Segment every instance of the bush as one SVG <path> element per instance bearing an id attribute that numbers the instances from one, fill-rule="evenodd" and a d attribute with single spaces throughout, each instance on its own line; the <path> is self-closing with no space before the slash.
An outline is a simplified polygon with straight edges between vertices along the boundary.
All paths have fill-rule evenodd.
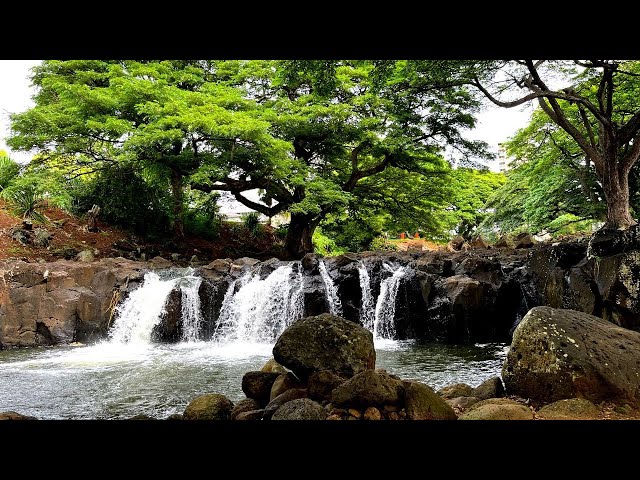
<path id="1" fill-rule="evenodd" d="M 47 206 L 42 195 L 34 184 L 26 184 L 22 188 L 6 189 L 2 190 L 2 197 L 9 202 L 12 208 L 12 212 L 16 215 L 20 216 L 24 219 L 31 219 L 43 223 L 47 222 L 46 218 L 41 211 Z"/>
<path id="2" fill-rule="evenodd" d="M 250 212 L 242 215 L 241 217 L 244 225 L 253 237 L 257 235 L 261 232 L 261 226 L 259 222 L 259 212 Z"/>
<path id="3" fill-rule="evenodd" d="M 0 156 L 0 190 L 4 190 L 10 183 L 14 178 L 18 176 L 20 170 L 20 166 L 8 156 Z"/>
<path id="4" fill-rule="evenodd" d="M 397 251 L 397 245 L 391 243 L 385 236 L 381 235 L 376 237 L 370 242 L 369 249 L 373 251 L 377 250 L 390 251 Z"/>
<path id="5" fill-rule="evenodd" d="M 171 205 L 168 190 L 164 185 L 148 183 L 132 166 L 122 165 L 116 165 L 101 172 L 95 177 L 77 183 L 72 193 L 73 198 L 72 211 L 78 215 L 84 214 L 95 204 L 101 207 L 100 218 L 111 224 L 132 230 L 136 233 L 145 236 L 161 236 L 170 232 L 171 218 L 169 207 Z"/>
<path id="6" fill-rule="evenodd" d="M 220 233 L 224 216 L 219 213 L 219 207 L 216 202 L 219 197 L 218 193 L 205 193 L 198 191 L 190 191 L 188 206 L 184 221 L 184 226 L 187 233 L 211 240 L 216 239 Z"/>
<path id="7" fill-rule="evenodd" d="M 339 247 L 334 240 L 324 235 L 322 230 L 319 226 L 314 232 L 312 237 L 312 241 L 315 253 L 322 256 L 328 256 L 339 255 L 345 253 L 344 249 Z"/>

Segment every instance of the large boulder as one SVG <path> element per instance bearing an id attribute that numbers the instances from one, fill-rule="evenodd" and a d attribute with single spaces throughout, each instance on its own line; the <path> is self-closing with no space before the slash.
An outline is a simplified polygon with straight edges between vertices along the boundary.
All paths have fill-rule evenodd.
<path id="1" fill-rule="evenodd" d="M 456 414 L 450 405 L 432 389 L 428 386 L 419 382 L 413 381 L 404 381 L 405 401 L 405 406 L 408 418 L 412 420 L 456 420 Z"/>
<path id="2" fill-rule="evenodd" d="M 365 370 L 346 381 L 333 390 L 331 400 L 333 405 L 344 407 L 365 408 L 371 406 L 400 405 L 404 400 L 404 387 L 402 381 L 392 377 L 388 374 L 371 370 Z"/>
<path id="3" fill-rule="evenodd" d="M 326 313 L 317 316 L 307 317 L 295 322 L 283 332 L 277 341 L 273 349 L 273 354 L 276 361 L 292 371 L 299 378 L 305 381 L 312 372 L 323 370 L 329 370 L 339 375 L 350 377 L 365 370 L 374 368 L 376 356 L 371 332 L 355 323 L 334 315 Z"/>
<path id="4" fill-rule="evenodd" d="M 256 411 L 261 409 L 261 405 L 256 399 L 246 398 L 236 403 L 231 411 L 230 416 L 231 420 L 235 420 L 240 414 L 251 411 Z"/>
<path id="5" fill-rule="evenodd" d="M 581 398 L 568 399 L 560 400 L 545 406 L 538 410 L 537 414 L 540 418 L 548 420 L 574 420 L 597 419 L 600 414 L 598 407 L 588 400 Z"/>
<path id="6" fill-rule="evenodd" d="M 533 420 L 533 412 L 526 406 L 513 400 L 503 398 L 497 399 L 493 398 L 479 402 L 471 406 L 463 415 L 459 417 L 459 420 Z"/>
<path id="7" fill-rule="evenodd" d="M 515 248 L 517 249 L 526 248 L 530 248 L 534 246 L 537 242 L 536 241 L 531 234 L 527 233 L 521 233 L 516 236 L 515 241 Z"/>
<path id="8" fill-rule="evenodd" d="M 294 388 L 302 388 L 303 386 L 300 382 L 291 372 L 287 372 L 279 375 L 273 383 L 271 388 L 269 400 L 272 400 L 276 397 L 288 390 Z"/>
<path id="9" fill-rule="evenodd" d="M 307 390 L 302 388 L 295 388 L 286 391 L 280 395 L 269 402 L 264 409 L 263 420 L 270 420 L 272 416 L 280 407 L 286 403 L 296 399 L 303 398 L 308 398 Z"/>
<path id="10" fill-rule="evenodd" d="M 502 375 L 507 393 L 548 403 L 567 398 L 580 397 L 596 402 L 607 399 L 621 399 L 635 402 L 640 401 L 640 377 L 638 370 L 640 363 L 640 333 L 622 328 L 595 316 L 572 310 L 555 309 L 550 307 L 534 307 L 526 315 L 515 330 L 511 346 L 503 367 Z"/>
<path id="11" fill-rule="evenodd" d="M 276 410 L 272 417 L 272 420 L 325 420 L 329 413 L 318 403 L 308 398 L 299 398 L 286 403 Z"/>
<path id="12" fill-rule="evenodd" d="M 281 365 L 272 358 L 270 358 L 261 369 L 262 372 L 281 373 L 287 373 L 287 370 Z"/>
<path id="13" fill-rule="evenodd" d="M 221 394 L 206 394 L 197 397 L 188 404 L 183 414 L 184 420 L 230 420 L 234 404 L 228 398 Z"/>
<path id="14" fill-rule="evenodd" d="M 275 381 L 281 374 L 261 371 L 251 371 L 245 373 L 242 379 L 242 389 L 246 396 L 249 398 L 255 399 L 261 406 L 265 406 L 270 401 L 271 391 L 273 385 Z"/>
<path id="15" fill-rule="evenodd" d="M 446 399 L 450 399 L 459 397 L 464 396 L 472 396 L 474 389 L 470 386 L 461 382 L 456 384 L 448 385 L 438 390 L 436 393 Z"/>
<path id="16" fill-rule="evenodd" d="M 307 383 L 308 397 L 318 401 L 330 400 L 332 391 L 340 385 L 345 382 L 346 379 L 328 370 L 321 370 L 310 375 Z"/>

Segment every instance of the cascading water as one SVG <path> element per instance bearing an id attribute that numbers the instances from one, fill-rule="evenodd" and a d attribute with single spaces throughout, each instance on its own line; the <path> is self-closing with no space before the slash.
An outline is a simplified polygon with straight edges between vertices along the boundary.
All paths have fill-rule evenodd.
<path id="1" fill-rule="evenodd" d="M 363 326 L 373 332 L 375 323 L 375 308 L 373 296 L 371 289 L 371 284 L 370 277 L 365 265 L 361 262 L 358 262 L 359 281 L 361 290 L 361 294 L 362 300 L 360 314 L 360 320 Z"/>
<path id="2" fill-rule="evenodd" d="M 392 339 L 396 336 L 394 320 L 396 305 L 396 297 L 401 279 L 410 271 L 409 267 L 405 266 L 396 266 L 395 268 L 391 265 L 385 262 L 382 267 L 393 274 L 385 279 L 380 283 L 380 292 L 376 303 L 373 330 L 374 340 L 379 339 Z"/>
<path id="3" fill-rule="evenodd" d="M 181 311 L 182 317 L 182 340 L 189 342 L 197 341 L 199 338 L 203 320 L 201 312 L 201 306 L 200 302 L 199 289 L 202 282 L 202 278 L 197 276 L 185 276 L 179 280 L 181 292 L 181 301 L 182 307 Z"/>
<path id="4" fill-rule="evenodd" d="M 214 340 L 225 343 L 232 342 L 273 342 L 289 325 L 302 316 L 303 308 L 303 274 L 298 264 L 298 274 L 293 275 L 293 264 L 279 267 L 264 279 L 260 279 L 260 275 L 248 272 L 239 280 L 240 288 L 236 290 L 236 282 L 231 283 L 224 298 L 217 324 Z"/>
<path id="5" fill-rule="evenodd" d="M 319 263 L 319 270 L 325 286 L 325 289 L 328 302 L 329 303 L 330 313 L 334 315 L 342 315 L 342 305 L 338 296 L 337 292 L 337 288 L 333 280 L 327 271 L 325 263 L 321 260 Z"/>
<path id="6" fill-rule="evenodd" d="M 165 311 L 165 306 L 170 293 L 176 286 L 180 287 L 182 298 L 183 340 L 197 340 L 198 332 L 202 321 L 198 291 L 202 278 L 192 275 L 193 269 L 189 268 L 185 271 L 177 271 L 169 272 L 170 278 L 161 277 L 157 272 L 149 272 L 145 275 L 142 285 L 130 294 L 126 300 L 116 308 L 116 318 L 112 329 L 109 334 L 111 341 L 117 343 L 147 344 L 151 342 L 152 329 L 159 323 L 162 315 Z"/>

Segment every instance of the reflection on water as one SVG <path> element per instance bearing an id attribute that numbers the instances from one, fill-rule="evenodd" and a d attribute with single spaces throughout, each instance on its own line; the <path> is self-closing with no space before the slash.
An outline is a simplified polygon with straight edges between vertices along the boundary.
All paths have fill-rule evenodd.
<path id="1" fill-rule="evenodd" d="M 173 345 L 153 344 L 125 344 L 105 342 L 89 346 L 43 348 L 0 351 L 0 411 L 11 410 L 41 418 L 75 419 L 88 418 L 112 419 L 130 417 L 141 413 L 160 418 L 183 411 L 188 402 L 196 396 L 208 392 L 222 393 L 234 401 L 242 400 L 241 377 L 247 371 L 259 369 L 271 355 L 272 345 L 251 343 L 218 344 L 211 342 L 188 342 Z M 376 340 L 377 361 L 376 365 L 403 378 L 421 380 L 436 389 L 448 384 L 462 382 L 475 386 L 486 378 L 499 374 L 508 347 L 503 344 L 493 344 L 472 346 L 418 345 L 406 341 Z"/>

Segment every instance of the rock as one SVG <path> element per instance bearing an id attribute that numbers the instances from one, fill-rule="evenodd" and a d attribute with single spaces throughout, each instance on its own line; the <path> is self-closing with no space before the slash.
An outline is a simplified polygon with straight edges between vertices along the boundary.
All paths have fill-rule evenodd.
<path id="1" fill-rule="evenodd" d="M 470 245 L 471 249 L 486 249 L 488 248 L 488 244 L 484 241 L 480 235 L 476 235 L 471 241 L 469 245 Z"/>
<path id="2" fill-rule="evenodd" d="M 76 255 L 75 260 L 81 262 L 90 262 L 94 261 L 94 256 L 92 251 L 90 250 L 85 250 L 81 251 Z"/>
<path id="3" fill-rule="evenodd" d="M 128 420 L 156 420 L 156 418 L 150 416 L 145 414 L 139 414 L 129 418 Z"/>
<path id="4" fill-rule="evenodd" d="M 262 372 L 279 373 L 287 373 L 287 369 L 281 365 L 272 358 L 271 359 L 267 361 L 263 367 L 261 369 Z"/>
<path id="5" fill-rule="evenodd" d="M 596 257 L 602 257 L 614 255 L 636 250 L 640 248 L 640 225 L 635 225 L 625 230 L 601 228 L 592 235 L 589 241 L 587 253 L 589 258 Z"/>
<path id="6" fill-rule="evenodd" d="M 0 412 L 0 421 L 7 420 L 37 420 L 37 418 L 35 417 L 20 414 L 16 412 L 12 411 L 8 411 L 4 412 Z"/>
<path id="7" fill-rule="evenodd" d="M 478 398 L 480 400 L 485 400 L 491 398 L 499 398 L 504 396 L 504 387 L 502 382 L 499 377 L 491 377 L 480 384 L 480 385 L 473 389 L 473 392 L 471 396 Z"/>
<path id="8" fill-rule="evenodd" d="M 389 420 L 393 420 L 395 421 L 400 420 L 400 417 L 398 413 L 396 412 L 389 412 L 388 414 L 388 418 Z"/>
<path id="9" fill-rule="evenodd" d="M 513 245 L 509 240 L 507 236 L 503 235 L 495 242 L 494 247 L 497 248 L 513 248 Z"/>
<path id="10" fill-rule="evenodd" d="M 341 416 L 336 414 L 331 414 L 324 420 L 342 420 Z"/>
<path id="11" fill-rule="evenodd" d="M 245 373 L 242 379 L 242 390 L 248 398 L 252 398 L 258 401 L 261 407 L 270 402 L 271 387 L 280 374 L 276 373 L 257 371 L 251 371 Z"/>
<path id="12" fill-rule="evenodd" d="M 402 382 L 393 378 L 387 374 L 379 373 L 372 370 L 365 370 L 349 379 L 333 390 L 331 397 L 331 403 L 338 406 L 366 408 L 370 406 L 399 405 L 403 402 L 404 396 L 404 388 Z"/>
<path id="13" fill-rule="evenodd" d="M 599 294 L 602 299 L 602 317 L 622 327 L 640 331 L 640 250 L 601 258 L 593 259 L 595 280 Z M 593 314 L 594 308 L 589 311 L 583 308 L 574 308 L 578 310 Z M 582 294 L 580 298 L 589 296 Z"/>
<path id="14" fill-rule="evenodd" d="M 331 398 L 331 393 L 335 388 L 344 383 L 346 379 L 328 370 L 320 370 L 320 371 L 312 373 L 308 379 L 307 386 L 309 398 L 319 401 L 328 400 Z"/>
<path id="15" fill-rule="evenodd" d="M 467 409 L 471 406 L 479 402 L 480 401 L 478 398 L 470 396 L 461 396 L 450 399 L 447 399 L 446 402 L 453 408 L 459 408 L 463 410 Z"/>
<path id="16" fill-rule="evenodd" d="M 470 407 L 463 415 L 459 417 L 459 420 L 533 420 L 533 413 L 529 408 L 513 400 L 503 398 L 499 399 L 494 398 L 479 402 Z"/>
<path id="17" fill-rule="evenodd" d="M 452 407 L 447 404 L 446 401 L 428 386 L 419 382 L 413 381 L 404 381 L 405 398 L 405 406 L 408 418 L 412 420 L 455 420 L 457 417 Z"/>
<path id="18" fill-rule="evenodd" d="M 230 414 L 231 420 L 235 420 L 238 415 L 245 412 L 258 410 L 261 409 L 261 404 L 256 400 L 251 398 L 247 398 L 242 400 L 235 404 Z"/>
<path id="19" fill-rule="evenodd" d="M 172 266 L 172 262 L 160 256 L 156 256 L 152 258 L 149 261 L 153 266 L 154 269 L 164 269 L 169 268 Z"/>
<path id="20" fill-rule="evenodd" d="M 449 242 L 448 246 L 449 245 L 453 251 L 460 251 L 465 241 L 463 237 L 459 235 L 457 235 Z"/>
<path id="21" fill-rule="evenodd" d="M 34 232 L 33 244 L 38 247 L 45 247 L 49 246 L 50 242 L 51 242 L 52 236 L 46 229 L 42 228 L 36 228 Z"/>
<path id="22" fill-rule="evenodd" d="M 184 420 L 184 416 L 181 414 L 171 414 L 165 419 L 168 420 L 174 421 L 179 420 Z"/>
<path id="23" fill-rule="evenodd" d="M 380 411 L 375 407 L 368 407 L 364 412 L 363 419 L 373 421 L 378 420 L 382 420 L 382 415 Z"/>
<path id="24" fill-rule="evenodd" d="M 318 403 L 308 398 L 300 398 L 298 399 L 292 400 L 284 404 L 276 410 L 272 417 L 272 420 L 325 420 L 328 415 L 327 411 Z"/>
<path id="25" fill-rule="evenodd" d="M 545 406 L 538 410 L 537 415 L 541 418 L 549 420 L 573 420 L 598 419 L 600 412 L 598 407 L 588 400 L 579 398 L 568 399 L 560 400 Z"/>
<path id="26" fill-rule="evenodd" d="M 637 369 L 640 364 L 640 333 L 625 329 L 592 315 L 572 310 L 556 309 L 549 307 L 533 307 L 514 331 L 513 340 L 502 370 L 502 377 L 508 394 L 533 399 L 544 404 L 567 398 L 582 397 L 597 403 L 603 400 L 640 400 L 640 376 Z"/>
<path id="27" fill-rule="evenodd" d="M 276 397 L 288 390 L 292 388 L 300 388 L 304 386 L 300 382 L 291 372 L 287 372 L 279 375 L 273 383 L 270 393 L 269 401 L 273 400 Z"/>
<path id="28" fill-rule="evenodd" d="M 260 262 L 259 260 L 253 258 L 247 257 L 242 257 L 235 260 L 231 263 L 230 268 L 230 274 L 238 274 L 245 271 L 249 270 L 253 266 Z"/>
<path id="29" fill-rule="evenodd" d="M 531 234 L 527 233 L 521 233 L 516 236 L 515 241 L 515 249 L 529 248 L 533 247 L 537 243 Z"/>
<path id="30" fill-rule="evenodd" d="M 252 410 L 239 413 L 235 418 L 235 420 L 242 421 L 256 421 L 262 419 L 264 413 L 264 409 L 255 409 L 257 410 Z"/>
<path id="31" fill-rule="evenodd" d="M 356 409 L 351 408 L 347 410 L 347 413 L 351 416 L 357 419 L 360 419 L 362 416 L 362 412 Z"/>
<path id="32" fill-rule="evenodd" d="M 162 312 L 160 316 L 160 321 L 153 327 L 151 335 L 152 340 L 156 342 L 178 342 L 181 337 L 182 331 L 181 327 L 182 323 L 182 292 L 179 286 L 175 286 L 168 296 Z"/>
<path id="33" fill-rule="evenodd" d="M 337 374 L 350 377 L 360 372 L 374 368 L 376 356 L 371 332 L 355 323 L 334 315 L 326 313 L 316 316 L 304 318 L 295 322 L 284 331 L 278 339 L 273 349 L 274 357 L 278 363 L 293 371 L 298 378 L 305 381 L 312 372 L 323 370 L 330 370 Z"/>
<path id="34" fill-rule="evenodd" d="M 308 253 L 301 259 L 301 264 L 304 270 L 309 273 L 314 272 L 318 269 L 319 262 L 316 255 L 312 253 Z"/>
<path id="35" fill-rule="evenodd" d="M 446 386 L 438 390 L 436 393 L 445 399 L 449 399 L 464 396 L 472 396 L 474 389 L 470 386 L 466 384 L 462 383 L 459 383 L 447 386 Z"/>
<path id="36" fill-rule="evenodd" d="M 289 401 L 301 398 L 307 398 L 307 393 L 306 389 L 290 389 L 275 398 L 271 401 L 267 405 L 264 410 L 263 419 L 270 420 L 275 411 L 281 406 Z"/>
<path id="37" fill-rule="evenodd" d="M 219 394 L 206 394 L 197 397 L 188 404 L 183 414 L 184 420 L 229 420 L 233 408 L 233 404 L 226 396 Z"/>

